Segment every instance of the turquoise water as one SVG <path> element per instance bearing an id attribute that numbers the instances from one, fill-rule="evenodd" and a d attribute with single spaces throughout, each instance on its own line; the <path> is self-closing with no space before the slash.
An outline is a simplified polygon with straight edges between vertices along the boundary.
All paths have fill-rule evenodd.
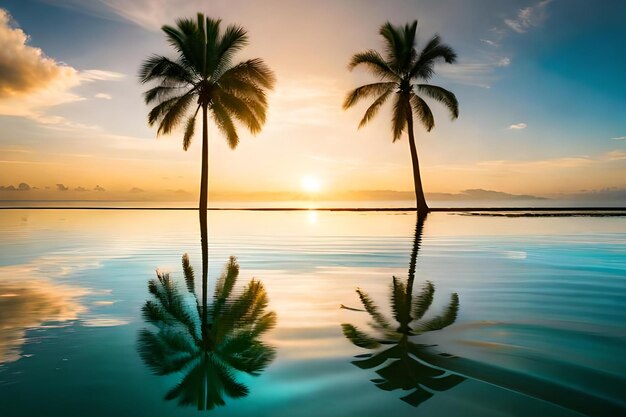
<path id="1" fill-rule="evenodd" d="M 622 217 L 507 218 L 434 213 L 418 222 L 414 213 L 284 212 L 210 212 L 206 252 L 201 245 L 202 229 L 195 212 L 43 210 L 0 211 L 0 413 L 1 417 L 74 415 L 169 416 L 207 414 L 238 416 L 407 416 L 412 415 L 515 416 L 538 415 L 562 416 L 626 414 L 626 220 Z M 183 268 L 184 253 L 190 264 Z"/>

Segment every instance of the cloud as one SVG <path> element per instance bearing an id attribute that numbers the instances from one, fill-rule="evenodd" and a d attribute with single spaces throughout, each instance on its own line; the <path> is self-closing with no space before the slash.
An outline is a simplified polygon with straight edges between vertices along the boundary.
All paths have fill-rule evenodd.
<path id="1" fill-rule="evenodd" d="M 509 28 L 520 34 L 526 33 L 530 28 L 538 25 L 545 20 L 546 16 L 545 8 L 553 0 L 543 0 L 534 6 L 530 6 L 519 10 L 515 19 L 505 19 L 504 22 Z"/>
<path id="2" fill-rule="evenodd" d="M 69 189 L 69 187 L 67 187 L 63 184 L 56 184 L 57 190 L 58 191 L 68 191 Z"/>
<path id="3" fill-rule="evenodd" d="M 16 187 L 12 185 L 6 186 L 0 186 L 0 191 L 29 191 L 32 189 L 29 184 L 22 182 Z"/>
<path id="4" fill-rule="evenodd" d="M 509 67 L 512 61 L 510 57 L 500 56 L 489 52 L 481 61 L 460 61 L 452 65 L 439 65 L 436 70 L 438 74 L 445 78 L 460 84 L 486 88 L 490 88 L 491 83 L 497 79 L 496 72 L 499 68 Z"/>
<path id="5" fill-rule="evenodd" d="M 87 189 L 81 186 L 74 188 L 75 189 L 72 191 L 83 192 L 89 191 Z"/>
<path id="6" fill-rule="evenodd" d="M 112 98 L 112 96 L 108 94 L 104 93 L 98 93 L 93 96 L 96 98 L 108 100 L 111 100 Z"/>
<path id="7" fill-rule="evenodd" d="M 626 160 L 626 152 L 625 152 L 621 150 L 614 150 L 608 152 L 604 155 L 607 160 L 612 161 L 617 161 Z"/>
<path id="8" fill-rule="evenodd" d="M 486 39 L 480 39 L 480 41 L 488 45 L 495 47 L 499 47 L 500 45 L 500 44 L 492 40 Z"/>
<path id="9" fill-rule="evenodd" d="M 527 128 L 527 124 L 525 123 L 516 123 L 518 124 L 513 124 L 508 127 L 509 130 L 521 130 Z"/>
<path id="10" fill-rule="evenodd" d="M 137 187 L 134 187 L 129 190 L 129 193 L 142 193 L 146 191 L 142 189 Z"/>
<path id="11" fill-rule="evenodd" d="M 106 191 L 105 188 L 102 187 L 98 185 L 95 186 L 93 190 L 95 191 L 102 192 Z"/>
<path id="12" fill-rule="evenodd" d="M 2 267 L 3 277 L 13 277 L 12 272 L 20 274 L 20 279 L 0 279 L 0 310 L 4 313 L 0 317 L 0 363 L 19 360 L 21 348 L 26 339 L 26 330 L 38 327 L 47 322 L 63 322 L 77 319 L 86 309 L 79 303 L 79 298 L 89 293 L 86 289 L 55 283 L 45 278 L 35 279 L 22 272 L 20 266 Z"/>
<path id="13" fill-rule="evenodd" d="M 496 66 L 501 67 L 506 67 L 510 65 L 511 61 L 511 59 L 507 57 L 504 57 L 497 61 Z"/>
<path id="14" fill-rule="evenodd" d="M 614 140 L 626 140 L 626 136 L 623 136 L 619 137 L 614 137 L 610 139 Z"/>
<path id="15" fill-rule="evenodd" d="M 0 8 L 0 115 L 26 117 L 43 124 L 58 125 L 69 127 L 86 127 L 70 121 L 62 117 L 46 114 L 45 110 L 58 105 L 80 101 L 85 99 L 71 90 L 87 82 L 119 79 L 124 75 L 108 71 L 96 70 L 80 71 L 66 64 L 59 62 L 48 56 L 39 48 L 28 45 L 29 37 L 24 31 L 16 27 L 9 14 L 5 9 Z"/>

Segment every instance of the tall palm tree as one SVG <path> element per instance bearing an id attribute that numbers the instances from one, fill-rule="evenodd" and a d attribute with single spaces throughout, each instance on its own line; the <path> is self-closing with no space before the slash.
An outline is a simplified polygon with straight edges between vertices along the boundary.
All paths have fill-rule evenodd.
<path id="1" fill-rule="evenodd" d="M 234 55 L 248 43 L 247 33 L 241 26 L 229 25 L 223 32 L 220 27 L 221 20 L 215 20 L 198 13 L 196 20 L 186 18 L 177 20 L 175 27 L 166 25 L 162 27 L 168 41 L 178 54 L 174 60 L 160 55 L 152 55 L 144 61 L 138 74 L 142 83 L 156 82 L 154 86 L 144 93 L 145 104 L 155 104 L 148 116 L 149 126 L 158 123 L 157 135 L 169 134 L 184 121 L 183 149 L 188 150 L 193 138 L 198 111 L 202 110 L 202 161 L 199 209 L 206 213 L 208 193 L 208 113 L 210 112 L 218 128 L 225 136 L 229 146 L 233 149 L 238 145 L 239 139 L 234 119 L 240 122 L 253 134 L 259 133 L 265 121 L 268 106 L 266 94 L 275 84 L 274 74 L 261 58 L 251 59 L 235 64 Z"/>
<path id="2" fill-rule="evenodd" d="M 146 301 L 142 310 L 144 319 L 157 327 L 156 332 L 145 329 L 139 333 L 139 352 L 144 362 L 159 376 L 180 372 L 184 375 L 180 383 L 166 394 L 166 400 L 177 399 L 180 405 L 194 405 L 200 410 L 208 410 L 225 404 L 224 397 L 239 398 L 248 395 L 248 388 L 236 380 L 236 371 L 258 376 L 275 358 L 275 349 L 263 343 L 259 338 L 276 324 L 276 314 L 272 311 L 266 311 L 268 304 L 267 294 L 262 283 L 253 278 L 241 292 L 234 290 L 239 273 L 239 266 L 234 257 L 231 257 L 216 285 L 212 304 L 208 306 L 200 302 L 196 294 L 194 272 L 185 253 L 183 257 L 183 268 L 186 284 L 186 290 L 179 287 L 169 274 L 157 272 L 157 279 L 149 281 L 149 290 L 154 299 Z M 204 282 L 202 299 L 206 300 L 206 286 Z"/>
<path id="3" fill-rule="evenodd" d="M 393 276 L 390 294 L 391 308 L 397 327 L 380 312 L 378 307 L 367 293 L 360 289 L 356 290 L 364 309 L 371 317 L 370 325 L 374 332 L 373 336 L 350 324 L 342 324 L 344 336 L 356 346 L 374 351 L 373 354 L 359 355 L 358 360 L 351 362 L 362 369 L 379 368 L 375 371 L 380 377 L 372 381 L 381 389 L 389 391 L 398 389 L 412 391 L 400 399 L 416 407 L 434 395 L 434 391 L 442 391 L 452 388 L 466 379 L 462 376 L 449 372 L 430 363 L 428 346 L 418 343 L 420 334 L 442 329 L 454 323 L 457 317 L 459 306 L 458 294 L 453 293 L 444 313 L 429 319 L 422 319 L 433 302 L 435 289 L 431 282 L 426 282 L 418 295 L 413 295 L 413 289 L 417 257 L 426 216 L 418 216 L 407 281 L 403 282 L 397 277 Z M 382 345 L 387 349 L 381 350 Z"/>
<path id="4" fill-rule="evenodd" d="M 441 61 L 453 64 L 456 60 L 456 54 L 451 47 L 443 43 L 438 35 L 434 36 L 418 54 L 416 50 L 416 38 L 417 20 L 404 26 L 394 26 L 388 22 L 381 26 L 379 33 L 384 38 L 385 48 L 385 56 L 374 50 L 368 50 L 354 55 L 348 67 L 351 70 L 358 66 L 363 66 L 375 76 L 379 78 L 378 82 L 361 86 L 348 93 L 343 105 L 344 109 L 350 108 L 366 97 L 376 98 L 368 108 L 359 124 L 359 128 L 363 127 L 376 115 L 380 108 L 389 98 L 393 96 L 392 130 L 393 134 L 393 142 L 397 141 L 405 130 L 408 134 L 414 177 L 414 187 L 418 212 L 424 213 L 429 211 L 422 187 L 418 158 L 413 129 L 413 114 L 423 124 L 427 131 L 431 131 L 435 125 L 434 117 L 428 105 L 422 96 L 426 96 L 443 104 L 448 108 L 453 119 L 458 118 L 458 101 L 453 93 L 441 87 L 424 83 L 433 77 L 435 70 L 434 65 Z"/>

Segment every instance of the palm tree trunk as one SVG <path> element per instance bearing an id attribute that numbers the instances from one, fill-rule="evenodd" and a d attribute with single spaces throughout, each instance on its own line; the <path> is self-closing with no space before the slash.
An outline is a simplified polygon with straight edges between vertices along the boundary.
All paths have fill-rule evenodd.
<path id="1" fill-rule="evenodd" d="M 428 213 L 429 209 L 425 199 L 421 181 L 421 178 L 419 164 L 413 129 L 413 123 L 412 110 L 410 104 L 407 107 L 407 123 L 410 149 L 413 168 L 414 186 L 416 201 L 416 206 L 418 214 Z"/>
<path id="2" fill-rule="evenodd" d="M 208 200 L 208 132 L 207 109 L 207 105 L 202 105 L 203 119 L 202 144 L 202 158 L 201 173 L 200 196 L 199 207 L 200 213 L 200 217 L 206 216 Z"/>

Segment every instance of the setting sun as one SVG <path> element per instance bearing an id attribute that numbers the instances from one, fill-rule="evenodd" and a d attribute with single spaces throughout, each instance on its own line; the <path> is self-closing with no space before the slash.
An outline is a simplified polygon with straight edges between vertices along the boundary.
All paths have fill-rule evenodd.
<path id="1" fill-rule="evenodd" d="M 304 176 L 301 180 L 301 185 L 303 190 L 310 193 L 315 193 L 320 191 L 321 187 L 321 182 L 317 178 L 310 176 Z"/>

